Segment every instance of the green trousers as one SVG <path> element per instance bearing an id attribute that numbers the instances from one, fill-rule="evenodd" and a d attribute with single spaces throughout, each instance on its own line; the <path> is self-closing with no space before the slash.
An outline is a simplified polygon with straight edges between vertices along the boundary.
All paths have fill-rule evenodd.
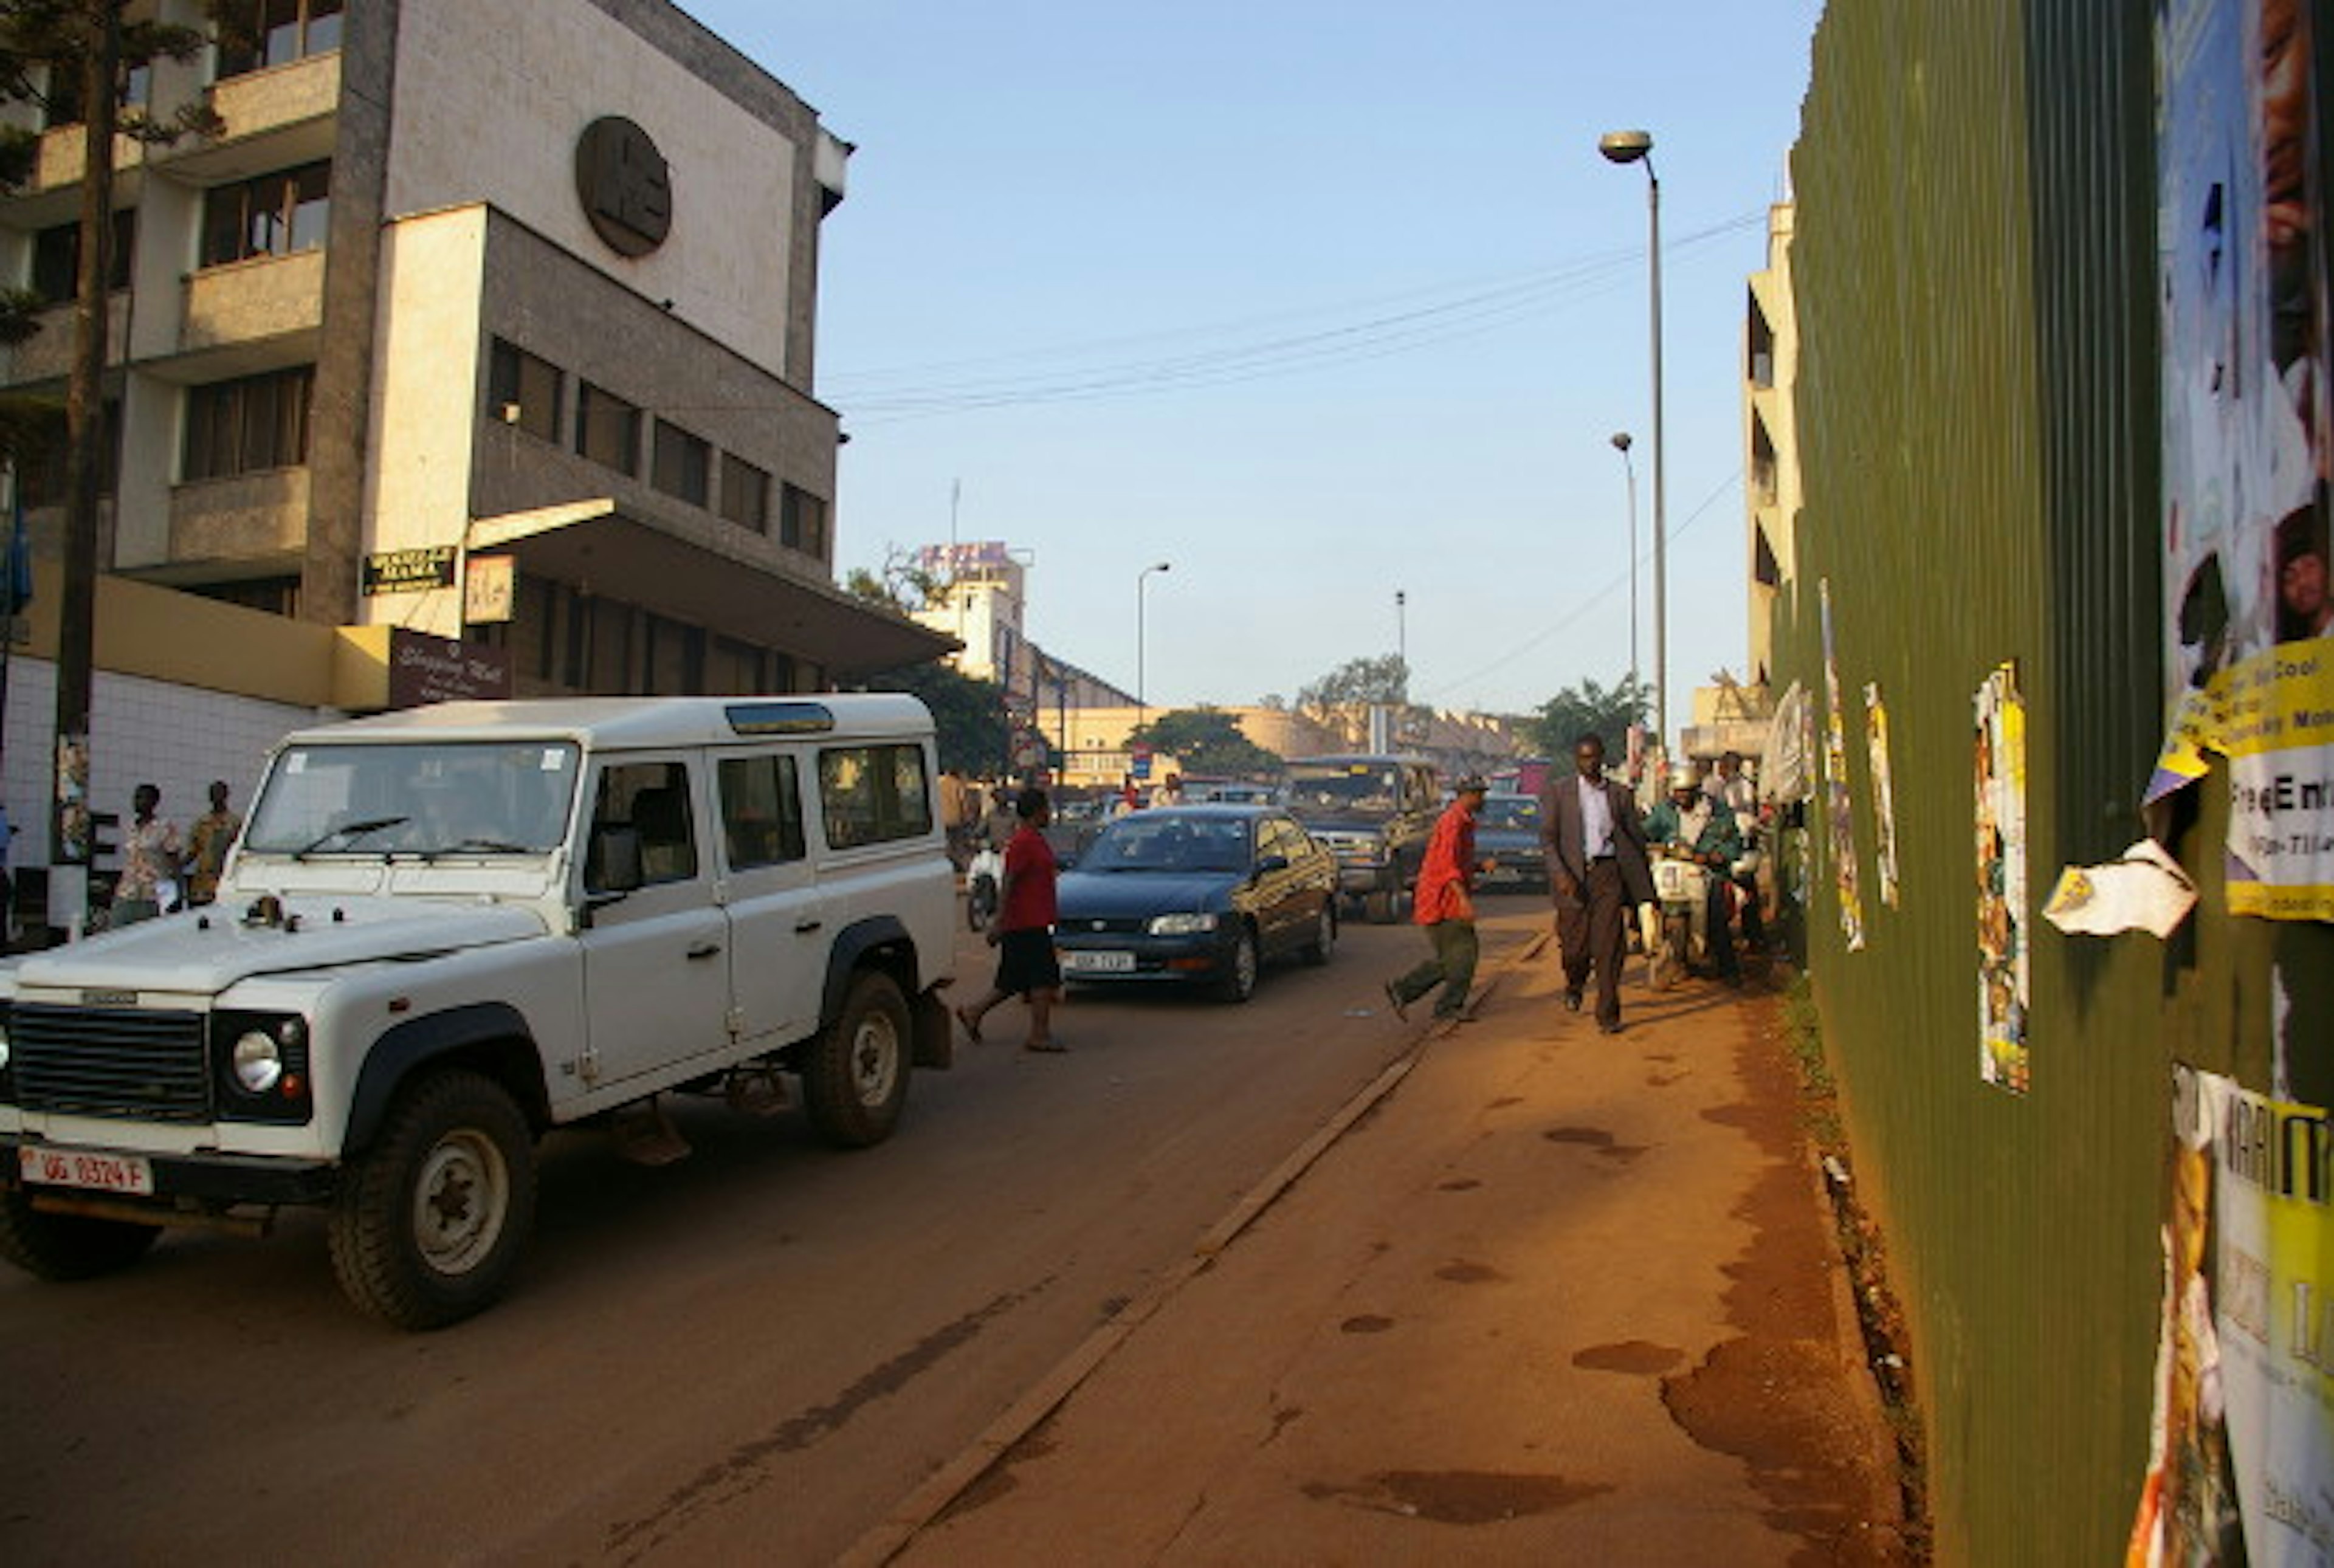
<path id="1" fill-rule="evenodd" d="M 1475 923 L 1471 920 L 1451 919 L 1423 928 L 1433 948 L 1433 955 L 1394 981 L 1394 989 L 1406 1005 L 1439 985 L 1443 988 L 1433 1010 L 1437 1017 L 1453 1017 L 1462 1011 L 1471 987 L 1480 952 Z"/>

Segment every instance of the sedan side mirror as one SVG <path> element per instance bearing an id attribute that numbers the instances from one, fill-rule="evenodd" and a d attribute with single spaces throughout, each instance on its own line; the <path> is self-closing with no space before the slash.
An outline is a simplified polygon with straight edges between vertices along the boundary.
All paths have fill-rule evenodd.
<path id="1" fill-rule="evenodd" d="M 1256 878 L 1288 870 L 1291 862 L 1286 855 L 1271 852 L 1262 857 L 1257 861 L 1253 874 Z"/>

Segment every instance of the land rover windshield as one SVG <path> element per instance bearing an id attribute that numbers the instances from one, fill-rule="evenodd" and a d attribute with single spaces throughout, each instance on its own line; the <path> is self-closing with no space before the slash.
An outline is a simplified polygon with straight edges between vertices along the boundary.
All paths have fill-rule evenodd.
<path id="1" fill-rule="evenodd" d="M 565 837 L 580 767 L 580 750 L 571 742 L 540 739 L 506 742 L 294 746 L 283 752 L 251 813 L 243 842 L 244 852 L 298 856 L 409 854 L 540 854 L 559 846 Z"/>
<path id="2" fill-rule="evenodd" d="M 1289 764 L 1286 799 L 1290 811 L 1302 819 L 1389 814 L 1398 810 L 1399 770 L 1382 764 L 1355 763 L 1311 765 L 1299 762 Z"/>

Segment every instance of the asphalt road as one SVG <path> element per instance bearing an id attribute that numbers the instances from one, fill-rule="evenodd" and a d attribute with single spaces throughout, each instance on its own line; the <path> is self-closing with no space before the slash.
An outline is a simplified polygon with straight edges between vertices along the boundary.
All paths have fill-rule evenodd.
<path id="1" fill-rule="evenodd" d="M 354 1313 L 336 1291 L 317 1217 L 294 1214 L 266 1241 L 174 1232 L 130 1273 L 79 1285 L 43 1285 L 0 1265 L 0 1558 L 17 1565 L 107 1561 L 366 1563 L 821 1563 L 834 1558 L 1162 1271 L 1404 1047 L 1408 1033 L 1385 1012 L 1379 983 L 1425 950 L 1413 928 L 1352 927 L 1326 969 L 1275 967 L 1245 1007 L 1159 994 L 1079 993 L 1057 1017 L 1069 1055 L 1018 1052 L 1019 1008 L 1000 1008 L 951 1073 L 918 1074 L 901 1130 L 877 1150 L 839 1154 L 815 1142 L 798 1113 L 757 1121 L 709 1102 L 682 1102 L 675 1118 L 696 1154 L 661 1170 L 628 1166 L 592 1133 L 546 1140 L 537 1236 L 508 1300 L 485 1316 L 436 1335 L 400 1335 Z M 1545 903 L 1528 897 L 1493 901 L 1486 957 L 1539 926 Z M 959 995 L 983 988 L 988 954 L 968 941 L 959 949 Z"/>

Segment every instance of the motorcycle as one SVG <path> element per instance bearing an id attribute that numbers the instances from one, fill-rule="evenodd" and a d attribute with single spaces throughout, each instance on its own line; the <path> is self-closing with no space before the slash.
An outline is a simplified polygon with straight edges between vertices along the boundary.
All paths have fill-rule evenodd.
<path id="1" fill-rule="evenodd" d="M 1687 976 L 1695 962 L 1708 958 L 1710 949 L 1707 928 L 1710 871 L 1693 858 L 1689 851 L 1670 844 L 1652 847 L 1652 866 L 1657 900 L 1640 908 L 1650 986 L 1664 990 Z"/>

